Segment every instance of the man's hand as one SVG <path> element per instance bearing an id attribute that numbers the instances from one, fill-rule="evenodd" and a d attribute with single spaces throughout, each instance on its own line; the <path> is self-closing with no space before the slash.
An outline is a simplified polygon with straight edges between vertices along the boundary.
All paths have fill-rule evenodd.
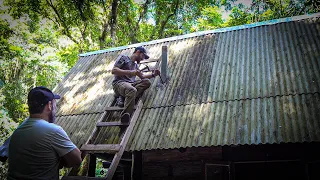
<path id="1" fill-rule="evenodd" d="M 137 72 L 137 70 L 130 70 L 129 73 L 130 76 L 136 76 Z"/>
<path id="2" fill-rule="evenodd" d="M 140 70 L 137 70 L 136 75 L 141 78 L 143 77 L 143 72 L 142 74 Z"/>
<path id="3" fill-rule="evenodd" d="M 80 166 L 80 165 L 82 161 L 81 155 L 81 151 L 77 148 L 73 149 L 72 151 L 61 157 L 60 164 L 60 168 L 61 166 L 69 168 L 72 167 L 76 167 Z"/>
<path id="4" fill-rule="evenodd" d="M 154 69 L 152 73 L 155 75 L 153 76 L 157 76 L 160 75 L 160 71 L 158 69 L 155 69 L 155 71 Z"/>
<path id="5" fill-rule="evenodd" d="M 130 76 L 137 76 L 141 78 L 143 78 L 143 75 L 140 70 L 131 70 L 130 72 Z"/>

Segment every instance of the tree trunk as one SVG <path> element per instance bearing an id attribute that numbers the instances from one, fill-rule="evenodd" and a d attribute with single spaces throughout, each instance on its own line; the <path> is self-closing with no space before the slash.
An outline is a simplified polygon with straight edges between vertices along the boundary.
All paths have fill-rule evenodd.
<path id="1" fill-rule="evenodd" d="M 153 30 L 149 40 L 152 40 L 158 38 L 162 38 L 163 36 L 164 29 L 167 23 L 172 16 L 176 16 L 179 5 L 179 0 L 176 0 L 175 2 L 175 6 L 172 13 L 167 16 L 162 22 L 160 18 L 157 19 L 156 17 L 156 25 L 160 23 L 160 27 L 158 28 L 155 27 Z M 156 13 L 158 14 L 159 17 L 161 12 L 162 11 L 160 11 Z M 158 29 L 158 37 L 156 37 L 156 33 Z"/>
<path id="2" fill-rule="evenodd" d="M 162 22 L 158 33 L 159 37 L 159 38 L 163 38 L 163 32 L 165 27 L 167 23 L 170 18 L 171 17 L 175 14 L 171 14 L 169 15 L 168 15 L 166 19 Z"/>
<path id="3" fill-rule="evenodd" d="M 158 35 L 159 35 L 159 38 L 163 38 L 163 32 L 166 25 L 170 18 L 170 17 L 175 16 L 176 16 L 179 5 L 179 0 L 177 0 L 175 4 L 175 6 L 172 14 L 169 14 L 167 17 L 161 24 Z"/>
<path id="4" fill-rule="evenodd" d="M 110 35 L 112 40 L 110 44 L 112 46 L 116 45 L 115 44 L 116 39 L 115 28 L 117 24 L 117 12 L 118 4 L 118 0 L 113 0 L 112 3 L 111 16 L 109 21 L 110 31 Z"/>
<path id="5" fill-rule="evenodd" d="M 104 49 L 105 47 L 105 41 L 107 34 L 108 29 L 108 25 L 105 21 L 103 24 L 102 30 L 103 29 L 100 38 L 99 36 L 100 49 Z"/>
<path id="6" fill-rule="evenodd" d="M 133 23 L 134 24 L 130 18 L 129 9 L 130 8 L 125 8 L 126 10 L 126 21 L 128 22 L 128 26 L 130 30 L 129 29 L 128 35 L 129 33 L 129 38 L 130 42 L 128 43 L 133 43 L 137 42 L 136 36 L 136 32 L 134 32 L 133 27 L 134 29 L 133 25 L 134 27 Z"/>
<path id="7" fill-rule="evenodd" d="M 63 18 L 61 16 L 56 8 L 51 1 L 47 0 L 46 0 L 47 4 L 52 8 L 55 13 L 57 22 L 58 22 L 58 25 L 60 25 L 60 22 L 63 28 L 62 33 L 68 37 L 75 43 L 78 45 L 79 45 L 79 42 L 74 38 L 73 38 L 71 34 L 68 26 L 65 22 Z"/>
<path id="8" fill-rule="evenodd" d="M 129 34 L 131 42 L 132 43 L 138 43 L 138 41 L 136 37 L 136 35 L 139 29 L 139 25 L 142 19 L 145 18 L 146 13 L 147 13 L 149 3 L 150 5 L 150 0 L 146 0 L 145 4 L 143 5 L 143 9 L 140 14 L 139 18 L 135 25 L 133 27 L 132 31 L 130 31 L 130 36 Z M 131 22 L 130 20 L 129 22 Z"/>

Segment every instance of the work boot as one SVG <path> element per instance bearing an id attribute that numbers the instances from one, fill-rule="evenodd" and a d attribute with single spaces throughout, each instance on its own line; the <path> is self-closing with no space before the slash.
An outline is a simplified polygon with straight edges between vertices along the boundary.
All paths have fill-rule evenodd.
<path id="1" fill-rule="evenodd" d="M 135 100 L 135 104 L 137 104 L 139 100 L 139 99 L 136 98 Z"/>
<path id="2" fill-rule="evenodd" d="M 124 123 L 128 123 L 130 120 L 130 114 L 128 113 L 123 113 L 121 116 L 121 122 Z"/>
<path id="3" fill-rule="evenodd" d="M 117 106 L 122 107 L 124 107 L 124 98 L 121 96 L 119 96 L 116 101 Z"/>
<path id="4" fill-rule="evenodd" d="M 140 96 L 136 97 L 135 102 L 135 104 L 137 104 L 142 96 L 143 95 L 138 95 Z"/>

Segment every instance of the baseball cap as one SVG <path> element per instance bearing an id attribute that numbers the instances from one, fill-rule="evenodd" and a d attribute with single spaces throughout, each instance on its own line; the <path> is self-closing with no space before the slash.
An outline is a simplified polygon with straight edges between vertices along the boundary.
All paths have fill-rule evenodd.
<path id="1" fill-rule="evenodd" d="M 55 94 L 50 90 L 47 88 L 43 86 L 39 86 L 34 88 L 29 92 L 28 97 L 28 104 L 31 105 L 40 105 L 42 106 L 46 104 L 54 99 L 60 99 L 60 96 L 56 94 Z"/>
<path id="2" fill-rule="evenodd" d="M 149 56 L 148 56 L 145 48 L 141 46 L 137 47 L 136 47 L 134 52 L 136 52 L 138 50 L 144 54 L 145 55 L 145 59 L 149 59 Z"/>

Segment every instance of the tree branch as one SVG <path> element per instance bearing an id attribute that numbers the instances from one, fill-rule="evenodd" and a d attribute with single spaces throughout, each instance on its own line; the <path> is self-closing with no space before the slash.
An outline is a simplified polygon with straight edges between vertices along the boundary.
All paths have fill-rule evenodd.
<path id="1" fill-rule="evenodd" d="M 170 18 L 171 17 L 177 14 L 177 12 L 179 5 L 179 0 L 177 0 L 175 4 L 175 7 L 172 14 L 169 14 L 165 20 L 161 23 L 160 29 L 158 35 L 159 33 L 159 38 L 163 38 L 163 32 L 166 25 Z"/>
<path id="2" fill-rule="evenodd" d="M 83 12 L 82 7 L 83 9 L 84 0 L 76 0 L 75 5 L 79 12 L 80 16 L 83 22 L 84 21 L 85 22 L 87 20 Z"/>
<path id="3" fill-rule="evenodd" d="M 84 23 L 84 27 L 82 31 L 81 30 L 81 34 L 84 41 L 86 37 L 85 35 L 87 27 L 87 23 Z M 79 29 L 80 29 L 80 28 L 79 27 Z"/>
<path id="4" fill-rule="evenodd" d="M 68 37 L 74 42 L 78 45 L 79 45 L 79 42 L 75 39 L 74 39 L 70 33 L 69 29 L 67 25 L 63 19 L 61 17 L 58 11 L 51 1 L 47 0 L 46 1 L 48 4 L 53 10 L 61 23 L 63 28 L 65 28 L 62 31 L 62 33 L 66 35 Z"/>

